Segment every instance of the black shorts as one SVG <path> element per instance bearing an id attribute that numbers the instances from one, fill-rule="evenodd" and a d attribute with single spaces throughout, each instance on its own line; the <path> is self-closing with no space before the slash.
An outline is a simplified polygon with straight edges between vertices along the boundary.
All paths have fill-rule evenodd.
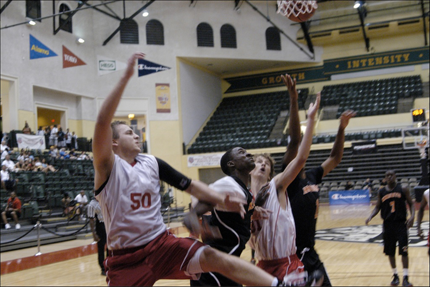
<path id="1" fill-rule="evenodd" d="M 332 286 L 328 275 L 323 263 L 320 259 L 319 256 L 314 248 L 310 248 L 310 249 L 302 254 L 302 250 L 297 249 L 297 255 L 302 262 L 305 268 L 309 275 L 313 273 L 314 271 L 319 270 L 323 273 L 324 277 L 324 280 L 322 286 Z"/>
<path id="2" fill-rule="evenodd" d="M 11 212 L 13 211 L 6 211 L 6 217 L 8 218 L 12 218 Z M 20 218 L 21 212 L 17 211 L 15 211 L 15 212 L 17 216 L 17 218 Z"/>
<path id="3" fill-rule="evenodd" d="M 384 251 L 385 254 L 389 256 L 394 256 L 397 242 L 399 243 L 399 255 L 406 256 L 408 255 L 408 233 L 407 229 L 406 222 L 400 221 L 396 221 L 392 222 L 384 222 L 383 227 Z"/>

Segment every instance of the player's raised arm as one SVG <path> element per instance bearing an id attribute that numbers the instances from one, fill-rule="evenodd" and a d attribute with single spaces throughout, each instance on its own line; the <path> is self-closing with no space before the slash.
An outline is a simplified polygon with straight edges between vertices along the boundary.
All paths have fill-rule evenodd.
<path id="1" fill-rule="evenodd" d="M 323 177 L 327 175 L 331 171 L 341 162 L 343 155 L 344 149 L 345 133 L 345 129 L 349 123 L 349 120 L 357 114 L 353 110 L 344 111 L 340 117 L 340 122 L 338 130 L 329 158 L 322 163 L 323 171 L 324 169 Z"/>
<path id="2" fill-rule="evenodd" d="M 101 107 L 96 121 L 94 134 L 92 143 L 92 147 L 94 160 L 93 162 L 95 170 L 95 186 L 97 190 L 107 179 L 111 171 L 114 160 L 114 155 L 112 149 L 112 133 L 110 125 L 127 83 L 134 73 L 134 69 L 136 65 L 136 60 L 145 56 L 143 53 L 134 53 L 129 59 L 127 63 L 127 67 L 123 75 L 118 83 L 104 101 Z"/>
<path id="3" fill-rule="evenodd" d="M 298 174 L 305 164 L 310 152 L 310 148 L 312 143 L 312 138 L 315 125 L 315 120 L 319 107 L 321 95 L 318 92 L 316 100 L 314 104 L 311 103 L 308 110 L 308 117 L 306 131 L 303 138 L 302 142 L 300 145 L 297 156 L 291 161 L 283 172 L 274 177 L 275 182 L 278 192 L 285 191 L 288 186 L 294 179 Z"/>
<path id="4" fill-rule="evenodd" d="M 292 161 L 297 154 L 300 143 L 301 137 L 300 121 L 299 116 L 298 97 L 298 93 L 296 87 L 296 80 L 291 78 L 289 74 L 281 75 L 282 80 L 288 89 L 290 100 L 289 128 L 290 141 L 288 144 L 287 149 L 283 157 L 282 162 L 282 171 Z"/>

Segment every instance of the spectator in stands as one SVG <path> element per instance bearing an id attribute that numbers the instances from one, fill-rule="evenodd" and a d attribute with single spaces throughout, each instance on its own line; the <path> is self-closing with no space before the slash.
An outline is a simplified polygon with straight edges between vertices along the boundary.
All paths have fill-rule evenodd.
<path id="1" fill-rule="evenodd" d="M 45 144 L 45 148 L 48 149 L 49 147 L 50 132 L 50 128 L 48 125 L 44 130 Z"/>
<path id="2" fill-rule="evenodd" d="M 0 146 L 2 154 L 3 152 L 6 148 L 10 149 L 9 148 L 6 143 L 6 141 L 1 141 L 1 145 Z"/>
<path id="3" fill-rule="evenodd" d="M 81 155 L 76 159 L 79 160 L 88 160 L 90 159 L 87 153 L 86 152 L 82 152 Z"/>
<path id="4" fill-rule="evenodd" d="M 81 190 L 79 194 L 76 196 L 74 200 L 79 204 L 79 208 L 77 210 L 77 214 L 81 214 L 81 216 L 82 218 L 85 214 L 86 210 L 86 206 L 88 203 L 88 199 L 85 193 L 85 190 Z M 82 209 L 82 214 L 81 212 Z"/>
<path id="5" fill-rule="evenodd" d="M 9 147 L 5 148 L 1 155 L 1 161 L 2 161 L 7 157 L 5 156 L 9 155 L 9 148 L 7 148 Z"/>
<path id="6" fill-rule="evenodd" d="M 76 153 L 74 148 L 73 147 L 69 153 L 70 160 L 71 159 L 77 159 L 77 155 L 78 156 Z"/>
<path id="7" fill-rule="evenodd" d="M 56 158 L 58 153 L 58 150 L 56 146 L 51 146 L 50 149 L 49 154 L 52 158 Z"/>
<path id="8" fill-rule="evenodd" d="M 45 134 L 44 130 L 43 130 L 42 126 L 39 126 L 37 133 L 37 135 L 42 136 L 46 135 Z"/>
<path id="9" fill-rule="evenodd" d="M 380 179 L 380 185 L 379 190 L 380 190 L 386 186 L 387 184 L 387 182 L 385 178 L 384 177 L 381 181 Z"/>
<path id="10" fill-rule="evenodd" d="M 53 146 L 57 146 L 58 145 L 57 141 L 57 137 L 58 129 L 56 123 L 51 130 L 50 133 L 49 141 L 49 145 Z"/>
<path id="11" fill-rule="evenodd" d="M 24 159 L 20 159 L 15 165 L 15 171 L 17 172 L 26 170 L 26 165 L 24 161 Z"/>
<path id="12" fill-rule="evenodd" d="M 344 189 L 347 190 L 352 190 L 354 186 L 352 182 L 350 181 L 348 181 L 347 184 L 346 184 Z"/>
<path id="13" fill-rule="evenodd" d="M 25 122 L 25 125 L 23 129 L 22 130 L 23 133 L 26 134 L 31 134 L 31 129 L 28 124 L 26 120 Z"/>
<path id="14" fill-rule="evenodd" d="M 365 182 L 363 183 L 362 188 L 364 190 L 369 190 L 369 192 L 372 192 L 373 188 L 373 185 L 370 179 L 371 178 L 367 178 Z"/>
<path id="15" fill-rule="evenodd" d="M 51 172 L 55 172 L 57 171 L 54 166 L 47 164 L 46 160 L 47 159 L 43 158 L 41 164 L 42 162 L 42 169 L 43 167 L 42 171 L 46 172 L 51 171 Z"/>
<path id="16" fill-rule="evenodd" d="M 57 136 L 58 146 L 59 147 L 61 148 L 66 146 L 65 141 L 65 134 L 62 129 L 63 128 L 59 127 L 58 130 Z"/>
<path id="17" fill-rule="evenodd" d="M 8 173 L 6 165 L 2 165 L 1 168 L 1 187 L 2 189 L 6 189 L 6 184 L 9 180 L 9 171 Z"/>
<path id="18" fill-rule="evenodd" d="M 1 166 L 6 165 L 7 170 L 10 171 L 14 171 L 15 167 L 15 163 L 10 159 L 10 155 L 8 153 L 5 157 L 5 161 L 4 159 Z"/>
<path id="19" fill-rule="evenodd" d="M 77 150 L 78 150 L 77 136 L 73 130 L 72 135 L 72 148 L 73 148 Z"/>
<path id="20" fill-rule="evenodd" d="M 102 213 L 100 205 L 97 199 L 93 198 L 88 205 L 87 211 L 87 215 L 90 221 L 90 225 L 93 236 L 94 241 L 97 242 L 98 252 L 98 262 L 101 269 L 101 275 L 106 275 L 103 263 L 105 258 L 105 248 L 107 240 L 107 236 L 106 232 Z M 106 257 L 108 256 L 106 248 Z"/>
<path id="21" fill-rule="evenodd" d="M 25 153 L 24 149 L 21 149 L 20 152 L 19 156 L 17 158 L 18 163 L 20 160 L 23 160 L 24 162 L 25 158 Z"/>
<path id="22" fill-rule="evenodd" d="M 63 216 L 65 216 L 69 214 L 69 213 L 73 208 L 74 207 L 70 204 L 72 200 L 67 192 L 65 192 L 61 201 L 62 203 L 63 212 Z"/>
<path id="23" fill-rule="evenodd" d="M 21 201 L 16 197 L 16 193 L 12 190 L 10 198 L 8 199 L 7 204 L 5 211 L 2 212 L 2 216 L 3 222 L 5 225 L 5 229 L 10 229 L 11 227 L 7 220 L 7 218 L 11 218 L 14 220 L 16 229 L 20 229 L 21 225 L 19 224 L 18 219 L 20 217 L 21 211 Z"/>
<path id="24" fill-rule="evenodd" d="M 65 133 L 65 141 L 67 149 L 70 150 L 72 149 L 72 133 L 70 132 L 68 128 L 67 129 Z"/>

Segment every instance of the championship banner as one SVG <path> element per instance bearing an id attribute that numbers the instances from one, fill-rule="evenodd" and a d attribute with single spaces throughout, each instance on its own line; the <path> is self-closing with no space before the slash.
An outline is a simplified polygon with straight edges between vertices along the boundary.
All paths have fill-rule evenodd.
<path id="1" fill-rule="evenodd" d="M 138 59 L 138 77 L 145 76 L 149 74 L 160 72 L 160 71 L 164 71 L 170 69 L 169 67 L 163 66 L 159 64 L 154 63 L 143 59 Z"/>
<path id="2" fill-rule="evenodd" d="M 370 141 L 352 142 L 352 148 L 353 154 L 361 154 L 376 153 L 377 151 L 377 147 L 376 140 L 372 140 Z"/>
<path id="3" fill-rule="evenodd" d="M 370 195 L 369 190 L 347 190 L 343 191 L 330 191 L 329 194 L 329 204 L 332 205 L 337 205 L 358 204 L 370 204 Z"/>
<path id="4" fill-rule="evenodd" d="M 170 113 L 171 111 L 170 90 L 170 85 L 168 84 L 156 84 L 156 112 L 159 113 Z"/>
<path id="5" fill-rule="evenodd" d="M 221 152 L 220 154 L 202 155 L 198 155 L 188 156 L 187 163 L 189 168 L 190 167 L 194 167 L 213 166 L 220 166 L 220 161 L 223 154 Z"/>
<path id="6" fill-rule="evenodd" d="M 33 36 L 30 33 L 30 42 L 29 40 L 30 46 L 30 60 L 35 59 L 51 57 L 57 56 L 57 54 L 43 44 Z"/>
<path id="7" fill-rule="evenodd" d="M 126 63 L 111 59 L 101 56 L 98 55 L 97 58 L 98 76 L 103 75 L 115 72 L 121 70 L 125 69 L 127 65 Z"/>
<path id="8" fill-rule="evenodd" d="M 75 67 L 76 66 L 86 65 L 86 63 L 84 62 L 69 50 L 63 45 L 63 68 Z"/>
<path id="9" fill-rule="evenodd" d="M 45 138 L 44 136 L 32 135 L 24 134 L 18 133 L 20 134 L 16 134 L 16 139 L 18 146 L 19 149 L 44 149 L 46 148 L 45 143 Z"/>

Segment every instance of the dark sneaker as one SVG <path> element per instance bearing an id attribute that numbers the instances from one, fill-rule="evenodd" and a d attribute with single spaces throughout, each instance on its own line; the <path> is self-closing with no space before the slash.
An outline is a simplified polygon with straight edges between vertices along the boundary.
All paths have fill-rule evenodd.
<path id="1" fill-rule="evenodd" d="M 394 274 L 393 276 L 393 280 L 391 282 L 391 286 L 398 286 L 400 282 L 399 279 L 398 274 Z"/>
<path id="2" fill-rule="evenodd" d="M 408 281 L 408 276 L 404 276 L 403 278 L 403 282 L 402 285 L 405 286 L 413 286 L 413 284 Z"/>
<path id="3" fill-rule="evenodd" d="M 106 276 L 106 274 L 104 270 L 102 270 L 101 273 L 102 276 Z"/>

